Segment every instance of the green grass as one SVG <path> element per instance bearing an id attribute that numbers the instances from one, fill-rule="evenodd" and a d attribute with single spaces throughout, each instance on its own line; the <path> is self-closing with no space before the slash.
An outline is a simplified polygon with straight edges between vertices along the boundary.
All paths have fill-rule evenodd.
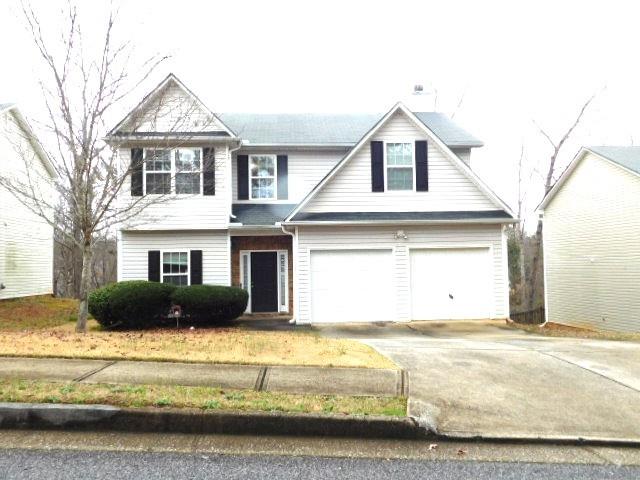
<path id="1" fill-rule="evenodd" d="M 312 413 L 331 413 L 365 415 L 406 416 L 406 399 L 398 397 L 359 397 L 332 395 L 304 395 L 263 392 L 258 392 L 251 390 L 232 390 L 208 387 L 196 387 L 153 385 L 130 385 L 67 383 L 20 380 L 0 380 L 0 402 L 83 404 L 102 404 L 133 408 L 139 407 L 174 408 L 187 408 L 208 410 L 255 411 Z"/>

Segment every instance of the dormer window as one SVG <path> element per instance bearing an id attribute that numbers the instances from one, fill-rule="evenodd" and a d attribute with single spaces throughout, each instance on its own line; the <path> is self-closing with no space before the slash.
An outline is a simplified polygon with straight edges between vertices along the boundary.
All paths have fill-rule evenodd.
<path id="1" fill-rule="evenodd" d="M 414 187 L 413 183 L 414 175 L 414 145 L 412 141 L 411 143 L 386 143 L 386 189 L 389 191 L 411 191 Z"/>
<path id="2" fill-rule="evenodd" d="M 249 158 L 249 174 L 250 190 L 251 199 L 276 199 L 276 155 L 251 155 Z"/>

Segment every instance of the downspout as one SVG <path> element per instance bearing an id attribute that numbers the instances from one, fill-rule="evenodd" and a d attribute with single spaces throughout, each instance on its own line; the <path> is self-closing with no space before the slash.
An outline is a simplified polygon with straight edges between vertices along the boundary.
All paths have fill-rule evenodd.
<path id="1" fill-rule="evenodd" d="M 232 155 L 235 151 L 239 150 L 242 146 L 242 140 L 238 138 L 238 145 L 234 148 L 229 148 L 227 145 L 228 151 L 228 158 L 230 161 L 227 167 L 228 168 L 227 173 L 229 178 L 230 186 L 229 191 L 228 214 L 227 219 L 232 218 L 236 219 L 236 216 L 232 212 L 233 198 L 232 161 Z M 228 229 L 227 239 L 228 237 L 229 271 L 229 285 L 232 285 L 233 281 L 232 276 L 232 248 L 230 231 Z"/>
<path id="2" fill-rule="evenodd" d="M 298 290 L 297 273 L 297 226 L 294 232 L 296 233 L 288 231 L 284 225 L 280 224 L 281 229 L 283 233 L 292 236 L 292 257 L 291 261 L 293 262 L 293 278 L 288 280 L 293 281 L 293 314 L 291 320 L 288 322 L 291 324 L 297 324 L 296 319 L 298 307 L 298 295 L 297 288 Z"/>

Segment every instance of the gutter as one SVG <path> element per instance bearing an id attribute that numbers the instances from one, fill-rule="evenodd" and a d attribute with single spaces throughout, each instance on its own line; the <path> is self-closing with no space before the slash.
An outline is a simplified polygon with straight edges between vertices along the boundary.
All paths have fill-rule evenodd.
<path id="1" fill-rule="evenodd" d="M 351 221 L 289 221 L 282 224 L 289 226 L 306 226 L 329 225 L 333 226 L 376 225 L 421 225 L 460 224 L 511 224 L 521 222 L 516 218 L 505 218 L 503 219 L 473 219 L 451 220 L 365 220 L 359 221 L 355 220 Z"/>
<path id="2" fill-rule="evenodd" d="M 297 322 L 296 318 L 298 309 L 297 301 L 298 295 L 297 269 L 297 253 L 298 247 L 297 226 L 294 233 L 287 230 L 285 225 L 281 223 L 280 226 L 283 233 L 292 237 L 292 252 L 293 274 L 293 279 L 288 280 L 293 282 L 293 308 L 292 317 L 289 323 L 292 324 L 296 324 Z"/>

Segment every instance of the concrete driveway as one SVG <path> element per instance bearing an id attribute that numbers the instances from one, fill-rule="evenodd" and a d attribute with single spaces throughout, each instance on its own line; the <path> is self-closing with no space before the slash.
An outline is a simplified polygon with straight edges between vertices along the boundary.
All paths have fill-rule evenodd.
<path id="1" fill-rule="evenodd" d="M 509 328 L 502 322 L 467 322 L 433 323 L 422 322 L 407 324 L 325 326 L 319 327 L 323 335 L 356 339 L 371 346 L 408 370 L 410 375 L 409 394 L 410 414 L 420 418 L 441 434 L 455 436 L 480 436 L 490 438 L 561 438 L 610 439 L 640 441 L 640 343 L 545 337 Z"/>

